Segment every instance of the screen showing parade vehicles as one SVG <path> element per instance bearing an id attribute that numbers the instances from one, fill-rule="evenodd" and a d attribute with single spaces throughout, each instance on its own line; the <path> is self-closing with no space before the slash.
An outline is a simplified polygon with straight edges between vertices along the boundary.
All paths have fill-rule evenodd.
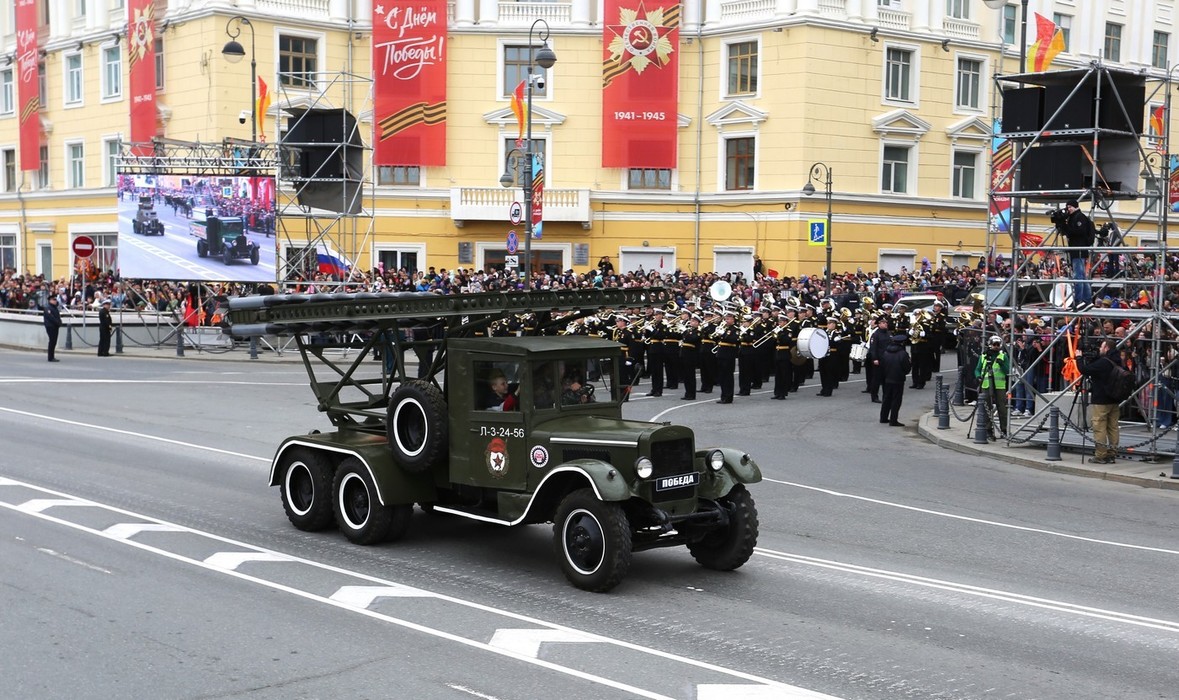
<path id="1" fill-rule="evenodd" d="M 260 262 L 260 247 L 249 240 L 244 231 L 244 220 L 240 217 L 230 217 L 208 216 L 196 219 L 190 223 L 190 235 L 196 238 L 196 251 L 199 258 L 213 257 L 220 258 L 224 264 L 228 265 L 239 259 L 246 260 L 251 264 L 256 265 Z"/>
<path id="2" fill-rule="evenodd" d="M 166 173 L 150 174 L 123 172 L 117 176 L 118 247 L 114 266 L 126 277 L 210 281 L 275 282 L 277 273 L 275 182 L 273 177 L 255 177 Z M 216 218 L 219 223 L 209 230 L 210 218 Z"/>
<path id="3" fill-rule="evenodd" d="M 751 557 L 759 534 L 757 512 L 747 485 L 762 479 L 755 461 L 740 449 L 698 446 L 690 427 L 623 419 L 622 352 L 619 343 L 600 338 L 544 335 L 578 315 L 648 303 L 663 305 L 671 297 L 664 290 L 602 289 L 554 292 L 465 294 L 446 296 L 413 293 L 391 294 L 279 295 L 231 299 L 229 329 L 234 336 L 294 335 L 319 404 L 337 430 L 292 436 L 280 443 L 272 462 L 270 484 L 279 488 L 284 510 L 294 526 L 307 532 L 336 527 L 352 542 L 370 546 L 404 537 L 414 506 L 505 526 L 552 522 L 553 547 L 563 574 L 574 586 L 591 591 L 609 591 L 624 579 L 635 551 L 682 545 L 704 568 L 735 570 Z M 534 335 L 487 337 L 489 325 L 515 315 L 531 315 Z M 422 379 L 404 371 L 406 357 L 427 366 Z M 338 361 L 344 348 L 351 350 L 349 362 Z M 433 333 L 412 332 L 427 325 Z"/>

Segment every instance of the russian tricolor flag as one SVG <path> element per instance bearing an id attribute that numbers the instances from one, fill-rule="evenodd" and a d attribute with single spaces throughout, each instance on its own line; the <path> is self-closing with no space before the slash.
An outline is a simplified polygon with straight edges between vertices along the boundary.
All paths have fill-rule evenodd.
<path id="1" fill-rule="evenodd" d="M 351 267 L 351 262 L 342 254 L 323 243 L 321 248 L 317 248 L 317 265 L 319 273 L 329 274 L 342 279 L 347 278 Z"/>

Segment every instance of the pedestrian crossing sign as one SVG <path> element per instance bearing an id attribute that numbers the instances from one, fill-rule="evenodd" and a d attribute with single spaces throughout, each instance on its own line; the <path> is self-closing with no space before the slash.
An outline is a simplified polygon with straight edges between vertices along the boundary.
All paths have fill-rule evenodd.
<path id="1" fill-rule="evenodd" d="M 827 238 L 828 234 L 826 221 L 822 220 L 810 220 L 808 223 L 808 244 L 814 246 L 825 246 L 827 242 Z"/>

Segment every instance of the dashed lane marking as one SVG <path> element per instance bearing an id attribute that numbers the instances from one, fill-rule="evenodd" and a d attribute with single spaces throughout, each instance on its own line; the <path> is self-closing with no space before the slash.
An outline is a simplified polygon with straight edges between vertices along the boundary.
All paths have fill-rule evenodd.
<path id="1" fill-rule="evenodd" d="M 369 575 L 280 553 L 203 531 L 188 528 L 123 509 L 74 497 L 65 493 L 0 476 L 0 490 L 0 507 L 116 542 L 176 561 L 442 639 L 649 700 L 699 700 L 699 688 L 712 695 L 708 697 L 732 700 L 794 700 L 802 698 L 827 698 L 797 687 L 722 666 L 586 632 L 474 602 L 403 585 Z M 630 683 L 540 658 L 540 646 L 549 642 L 569 644 L 593 644 L 622 655 L 627 662 L 614 664 L 618 674 L 634 673 L 633 662 L 636 652 L 677 666 L 675 673 L 688 696 L 670 696 Z M 503 617 L 508 624 L 492 633 L 491 639 L 466 637 L 368 608 L 376 601 L 386 598 L 426 598 Z M 192 541 L 173 541 L 174 551 L 135 540 L 138 533 L 171 531 L 232 547 L 234 551 L 221 551 L 201 560 L 181 553 Z M 322 595 L 263 577 L 268 573 L 290 580 L 290 566 L 303 566 L 340 575 L 341 583 L 331 595 Z M 128 521 L 100 529 L 66 519 L 73 505 L 83 505 L 127 517 Z M 273 562 L 279 567 L 250 567 L 250 574 L 239 570 L 247 562 Z M 26 489 L 43 494 L 45 498 L 27 499 Z M 718 675 L 735 679 L 733 684 L 716 683 Z M 5 501 L 5 495 L 25 496 L 18 501 Z M 650 663 L 637 668 L 639 673 L 650 672 Z"/>

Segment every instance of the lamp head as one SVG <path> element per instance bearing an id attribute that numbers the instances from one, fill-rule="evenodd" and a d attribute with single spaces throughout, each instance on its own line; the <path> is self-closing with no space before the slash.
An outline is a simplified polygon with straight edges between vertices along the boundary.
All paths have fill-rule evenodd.
<path id="1" fill-rule="evenodd" d="M 514 183 L 514 179 L 511 173 L 506 169 L 499 179 L 499 183 L 500 183 L 502 187 L 507 188 L 512 187 Z"/>
<path id="2" fill-rule="evenodd" d="M 802 193 L 806 196 L 810 196 L 814 194 L 816 190 L 812 183 L 809 180 L 802 189 Z"/>
<path id="3" fill-rule="evenodd" d="M 546 41 L 537 52 L 535 58 L 535 63 L 542 68 L 549 69 L 556 63 L 557 59 L 555 52 L 551 49 Z"/>
<path id="4" fill-rule="evenodd" d="M 1008 0 L 983 0 L 984 5 L 991 9 L 1000 9 L 1006 5 Z"/>
<path id="5" fill-rule="evenodd" d="M 231 40 L 223 46 L 222 53 L 226 60 L 231 63 L 238 63 L 244 58 L 246 54 L 242 45 L 237 40 Z"/>

